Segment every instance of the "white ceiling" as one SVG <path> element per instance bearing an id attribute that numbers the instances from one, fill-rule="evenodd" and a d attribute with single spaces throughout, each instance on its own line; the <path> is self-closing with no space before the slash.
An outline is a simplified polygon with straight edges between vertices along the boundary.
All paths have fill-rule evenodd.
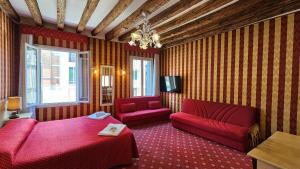
<path id="1" fill-rule="evenodd" d="M 65 25 L 71 27 L 77 27 L 86 4 L 88 0 L 67 0 L 66 5 Z M 86 26 L 86 30 L 89 31 L 93 30 L 104 18 L 113 8 L 117 4 L 119 0 L 101 0 L 97 6 Z M 54 24 L 56 24 L 57 16 L 57 0 L 37 0 L 40 11 L 44 22 Z M 104 31 L 104 33 L 108 32 L 120 23 L 129 16 L 144 3 L 148 0 L 133 0 L 133 2 L 129 5 L 127 9 L 122 12 Z M 31 16 L 30 12 L 27 7 L 25 0 L 10 0 L 13 7 L 21 17 L 25 17 L 30 18 Z M 154 16 L 180 0 L 170 0 L 169 2 L 160 8 L 149 17 Z"/>

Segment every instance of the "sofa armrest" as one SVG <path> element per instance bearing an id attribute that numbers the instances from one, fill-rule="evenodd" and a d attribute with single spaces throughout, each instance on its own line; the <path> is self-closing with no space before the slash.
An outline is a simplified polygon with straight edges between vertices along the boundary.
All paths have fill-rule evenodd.
<path id="1" fill-rule="evenodd" d="M 249 145 L 250 143 L 249 147 L 250 149 L 255 148 L 259 143 L 260 145 L 261 139 L 262 141 L 260 133 L 259 124 L 257 123 L 253 124 L 249 129 Z"/>

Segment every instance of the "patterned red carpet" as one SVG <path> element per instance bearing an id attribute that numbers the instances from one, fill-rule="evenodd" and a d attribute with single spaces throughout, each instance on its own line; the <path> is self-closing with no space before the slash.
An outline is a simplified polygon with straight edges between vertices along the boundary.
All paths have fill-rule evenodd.
<path id="1" fill-rule="evenodd" d="M 133 169 L 183 169 L 235 169 L 237 168 L 248 169 L 252 168 L 251 158 L 248 157 L 243 153 L 221 145 L 216 143 L 174 128 L 172 127 L 170 122 L 158 122 L 155 124 L 149 124 L 133 128 L 134 135 L 138 146 L 140 157 L 133 165 L 122 168 Z"/>

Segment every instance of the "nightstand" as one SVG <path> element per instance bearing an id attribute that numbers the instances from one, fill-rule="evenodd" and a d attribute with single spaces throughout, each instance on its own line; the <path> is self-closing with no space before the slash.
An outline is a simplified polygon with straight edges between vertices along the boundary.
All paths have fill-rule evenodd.
<path id="1" fill-rule="evenodd" d="M 20 113 L 17 115 L 20 117 L 15 119 L 20 119 L 33 118 L 33 113 L 32 112 L 29 112 L 25 113 Z M 6 113 L 6 114 L 4 118 L 4 123 L 5 123 L 11 120 L 15 120 L 13 119 L 9 119 L 9 116 L 7 112 Z"/>
<path id="2" fill-rule="evenodd" d="M 33 113 L 29 112 L 27 113 L 20 113 L 18 114 L 19 118 L 32 118 L 33 117 Z"/>

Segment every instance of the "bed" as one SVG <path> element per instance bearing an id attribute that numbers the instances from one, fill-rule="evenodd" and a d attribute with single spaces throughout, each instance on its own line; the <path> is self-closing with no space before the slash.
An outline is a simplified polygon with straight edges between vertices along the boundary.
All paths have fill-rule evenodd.
<path id="1" fill-rule="evenodd" d="M 109 116 L 103 120 L 96 120 L 85 117 L 81 117 L 69 119 L 44 122 L 38 122 L 33 119 L 18 119 L 9 121 L 0 130 L 0 169 L 107 169 L 115 166 L 131 164 L 133 158 L 138 158 L 138 153 L 137 148 L 133 134 L 130 129 L 126 127 L 119 136 L 115 137 L 103 136 L 99 136 L 96 134 L 110 123 L 120 123 L 119 121 Z"/>

